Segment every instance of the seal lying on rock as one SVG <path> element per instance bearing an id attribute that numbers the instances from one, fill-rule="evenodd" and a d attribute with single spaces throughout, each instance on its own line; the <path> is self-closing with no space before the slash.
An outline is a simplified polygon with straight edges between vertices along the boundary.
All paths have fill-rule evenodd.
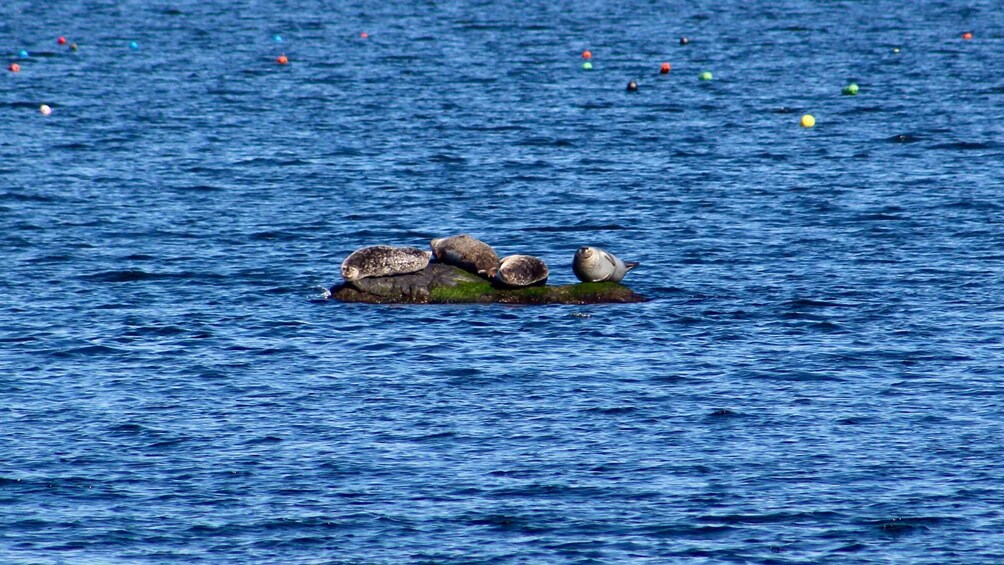
<path id="1" fill-rule="evenodd" d="M 492 279 L 497 285 L 505 287 L 522 287 L 545 284 L 549 274 L 547 266 L 544 261 L 536 257 L 525 255 L 513 255 L 503 258 L 499 263 L 497 269 Z"/>
<path id="2" fill-rule="evenodd" d="M 629 271 L 640 264 L 636 262 L 625 262 L 607 251 L 595 247 L 583 246 L 578 249 L 573 257 L 572 267 L 574 274 L 582 282 L 620 282 Z"/>
<path id="3" fill-rule="evenodd" d="M 433 239 L 430 244 L 436 259 L 442 263 L 459 267 L 467 271 L 489 279 L 495 274 L 495 270 L 499 262 L 499 258 L 495 251 L 487 244 L 466 234 L 462 234 L 445 238 Z"/>
<path id="4" fill-rule="evenodd" d="M 347 281 L 353 281 L 369 277 L 378 277 L 405 274 L 423 270 L 429 264 L 431 252 L 409 247 L 396 247 L 379 245 L 358 249 L 347 257 L 341 265 L 342 276 Z"/>

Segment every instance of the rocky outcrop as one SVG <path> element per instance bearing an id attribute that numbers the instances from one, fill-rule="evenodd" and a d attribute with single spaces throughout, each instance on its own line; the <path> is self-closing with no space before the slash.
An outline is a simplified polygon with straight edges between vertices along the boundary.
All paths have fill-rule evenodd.
<path id="1" fill-rule="evenodd" d="M 342 302 L 427 304 L 476 303 L 535 304 L 585 304 L 642 302 L 646 299 L 618 283 L 584 283 L 555 286 L 536 286 L 514 289 L 502 289 L 494 287 L 486 280 L 457 267 L 433 262 L 423 270 L 410 274 L 368 278 L 343 283 L 331 288 L 331 298 Z"/>

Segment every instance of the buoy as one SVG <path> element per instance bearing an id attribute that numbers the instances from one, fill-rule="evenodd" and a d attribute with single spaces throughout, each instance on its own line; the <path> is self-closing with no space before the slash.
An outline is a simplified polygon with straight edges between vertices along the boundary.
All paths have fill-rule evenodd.
<path id="1" fill-rule="evenodd" d="M 843 95 L 853 96 L 858 94 L 859 89 L 858 85 L 854 83 L 850 83 L 849 85 L 845 86 L 842 90 Z"/>
<path id="2" fill-rule="evenodd" d="M 287 65 L 289 61 L 287 55 L 283 54 L 278 57 L 277 56 L 276 62 L 281 65 Z"/>
<path id="3" fill-rule="evenodd" d="M 27 58 L 29 57 L 29 53 L 27 50 L 23 50 L 23 49 L 19 51 L 19 57 L 22 58 Z"/>
<path id="4" fill-rule="evenodd" d="M 973 38 L 973 33 L 971 32 L 966 32 L 962 34 L 962 39 L 965 40 L 972 40 Z"/>
<path id="5" fill-rule="evenodd" d="M 133 41 L 129 43 L 129 48 L 133 50 L 138 50 L 139 48 L 139 44 L 135 41 Z"/>
<path id="6" fill-rule="evenodd" d="M 16 63 L 11 63 L 8 68 L 10 72 L 14 72 L 15 73 L 20 72 L 20 65 Z"/>
<path id="7" fill-rule="evenodd" d="M 679 41 L 680 45 L 687 45 L 689 42 L 689 38 L 685 37 L 681 37 Z"/>
<path id="8" fill-rule="evenodd" d="M 668 74 L 670 71 L 671 67 L 670 63 L 666 62 L 665 62 L 661 64 L 660 71 L 661 74 Z"/>
<path id="9" fill-rule="evenodd" d="M 585 70 L 591 70 L 593 67 L 591 63 L 587 61 L 588 62 L 583 63 L 582 68 Z"/>
<path id="10" fill-rule="evenodd" d="M 359 37 L 363 39 L 367 39 L 369 37 L 368 33 L 364 32 L 359 33 Z"/>
<path id="11" fill-rule="evenodd" d="M 583 50 L 582 57 L 584 59 L 591 59 L 592 55 L 590 51 L 589 50 L 585 50 L 584 52 Z"/>
<path id="12" fill-rule="evenodd" d="M 893 48 L 892 52 L 897 54 L 900 53 L 900 48 L 896 47 L 898 48 Z"/>
<path id="13" fill-rule="evenodd" d="M 279 34 L 275 34 L 272 38 L 274 42 L 280 43 L 283 42 L 283 36 Z"/>
<path id="14" fill-rule="evenodd" d="M 76 43 L 72 43 L 69 47 L 70 50 L 75 52 L 78 51 L 78 46 Z"/>
<path id="15" fill-rule="evenodd" d="M 627 85 L 626 90 L 630 92 L 635 92 L 638 90 L 638 86 L 636 82 L 632 80 Z"/>
<path id="16" fill-rule="evenodd" d="M 46 104 L 42 104 L 39 109 L 40 113 L 43 115 L 47 116 L 51 114 L 52 110 L 50 106 Z"/>
<path id="17" fill-rule="evenodd" d="M 811 114 L 807 114 L 802 116 L 800 124 L 803 128 L 812 128 L 815 124 L 815 119 Z"/>
<path id="18" fill-rule="evenodd" d="M 65 37 L 61 36 L 59 36 L 57 40 L 57 43 L 60 45 L 65 45 L 67 41 Z"/>
<path id="19" fill-rule="evenodd" d="M 713 77 L 712 73 L 707 71 L 704 71 L 699 74 L 699 80 L 706 81 L 711 81 Z"/>

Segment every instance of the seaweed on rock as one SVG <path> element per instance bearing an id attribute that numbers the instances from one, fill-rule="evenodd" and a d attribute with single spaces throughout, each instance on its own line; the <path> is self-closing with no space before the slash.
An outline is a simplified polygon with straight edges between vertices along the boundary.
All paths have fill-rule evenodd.
<path id="1" fill-rule="evenodd" d="M 421 271 L 403 275 L 362 279 L 337 285 L 331 289 L 331 297 L 342 302 L 424 304 L 500 303 L 509 304 L 576 304 L 625 303 L 642 302 L 646 299 L 619 283 L 582 283 L 569 285 L 539 286 L 511 289 L 496 288 L 482 278 L 456 267 L 434 262 Z"/>

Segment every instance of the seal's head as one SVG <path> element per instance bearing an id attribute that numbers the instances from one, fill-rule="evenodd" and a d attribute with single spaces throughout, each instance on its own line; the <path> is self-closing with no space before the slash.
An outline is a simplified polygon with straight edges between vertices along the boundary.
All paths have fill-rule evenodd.
<path id="1" fill-rule="evenodd" d="M 360 278 L 360 273 L 359 269 L 355 266 L 347 265 L 343 265 L 341 269 L 344 280 L 350 281 L 355 280 Z"/>
<path id="2" fill-rule="evenodd" d="M 584 265 L 590 265 L 595 263 L 598 258 L 598 252 L 594 247 L 584 246 L 577 250 L 575 259 L 577 263 Z"/>

